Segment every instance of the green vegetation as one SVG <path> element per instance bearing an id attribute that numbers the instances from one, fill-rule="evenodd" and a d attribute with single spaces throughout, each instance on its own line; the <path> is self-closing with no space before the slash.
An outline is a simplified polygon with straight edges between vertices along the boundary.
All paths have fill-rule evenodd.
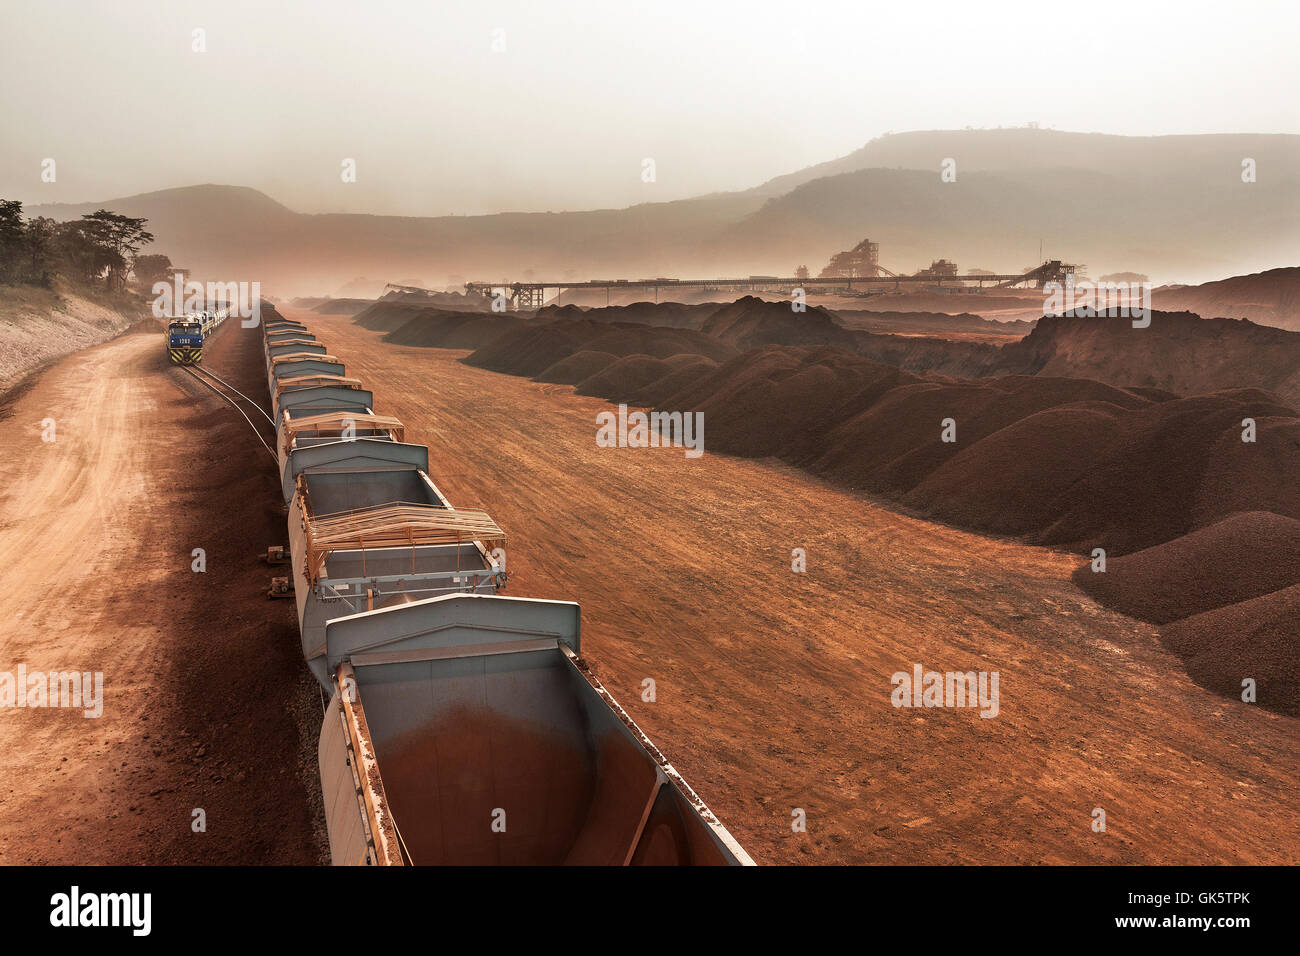
<path id="1" fill-rule="evenodd" d="M 172 266 L 166 255 L 139 255 L 139 249 L 153 241 L 154 236 L 145 229 L 146 219 L 129 217 L 102 209 L 68 222 L 59 222 L 46 217 L 23 219 L 21 201 L 0 199 L 0 284 L 29 284 L 51 287 L 57 275 L 73 282 L 91 285 L 101 283 L 108 292 L 124 292 L 131 277 L 146 285 L 165 277 Z"/>

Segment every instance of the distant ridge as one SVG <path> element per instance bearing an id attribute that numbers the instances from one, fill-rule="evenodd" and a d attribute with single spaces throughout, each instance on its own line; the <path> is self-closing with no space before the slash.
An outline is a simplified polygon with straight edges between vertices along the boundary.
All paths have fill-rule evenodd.
<path id="1" fill-rule="evenodd" d="M 1300 267 L 1286 267 L 1243 276 L 1236 276 L 1199 285 L 1153 292 L 1153 305 L 1158 308 L 1174 311 L 1188 310 L 1207 317 L 1245 318 L 1258 323 L 1300 332 Z"/>
<path id="2" fill-rule="evenodd" d="M 101 207 L 149 219 L 158 250 L 198 273 L 239 280 L 260 279 L 269 292 L 282 295 L 325 295 L 356 276 L 429 275 L 435 280 L 622 277 L 787 274 L 799 263 L 815 266 L 866 236 L 880 242 L 882 264 L 909 272 L 940 256 L 955 259 L 961 266 L 1014 270 L 1031 263 L 1043 242 L 1047 254 L 1088 265 L 1095 274 L 1124 270 L 1142 271 L 1161 281 L 1207 279 L 1300 262 L 1300 136 L 1229 135 L 1139 138 L 1040 130 L 978 130 L 896 134 L 873 141 L 849 156 L 776 179 L 753 189 L 618 209 L 557 213 L 503 213 L 485 216 L 421 217 L 297 213 L 253 188 L 209 184 L 86 203 L 27 206 L 26 214 L 68 219 Z M 1257 160 L 1260 181 L 1245 185 L 1239 177 L 1242 156 Z M 944 157 L 957 161 L 957 182 L 942 183 L 937 170 Z"/>

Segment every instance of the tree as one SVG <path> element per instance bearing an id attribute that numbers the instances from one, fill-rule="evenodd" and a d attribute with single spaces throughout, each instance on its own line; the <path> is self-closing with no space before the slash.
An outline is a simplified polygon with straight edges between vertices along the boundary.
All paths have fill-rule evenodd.
<path id="1" fill-rule="evenodd" d="M 106 287 L 124 288 L 126 280 L 140 247 L 153 241 L 153 235 L 144 229 L 147 219 L 127 217 L 101 208 L 93 213 L 84 215 L 81 220 L 83 235 L 102 250 L 98 260 L 106 270 Z"/>
<path id="2" fill-rule="evenodd" d="M 37 217 L 26 222 L 26 281 L 49 287 L 53 278 L 55 265 L 53 257 L 57 238 L 58 222 L 47 217 Z"/>
<path id="3" fill-rule="evenodd" d="M 56 228 L 55 245 L 60 271 L 69 278 L 82 282 L 92 282 L 103 276 L 113 264 L 113 254 L 108 248 L 99 244 L 83 219 L 58 223 Z"/>
<path id="4" fill-rule="evenodd" d="M 23 221 L 21 201 L 0 199 L 0 282 L 23 282 L 49 285 L 57 271 L 72 279 L 89 282 L 104 278 L 109 289 L 125 287 L 126 279 L 138 259 L 142 262 L 141 269 L 151 278 L 156 273 L 160 276 L 172 266 L 167 256 L 159 255 L 139 257 L 139 248 L 155 238 L 144 229 L 147 219 L 127 217 L 102 209 L 71 222 L 60 222 L 44 217 Z"/>
<path id="5" fill-rule="evenodd" d="M 21 214 L 22 202 L 11 200 L 0 200 L 0 281 L 10 283 L 37 283 L 48 286 L 52 280 L 54 267 L 52 256 L 56 224 L 53 220 L 42 217 L 24 222 Z"/>
<path id="6" fill-rule="evenodd" d="M 12 282 L 18 280 L 18 269 L 22 259 L 25 236 L 22 214 L 22 202 L 14 200 L 0 200 L 0 282 Z"/>
<path id="7" fill-rule="evenodd" d="M 150 254 L 135 256 L 132 270 L 137 281 L 147 287 L 151 287 L 156 282 L 166 280 L 173 268 L 171 261 L 167 255 L 161 254 Z"/>

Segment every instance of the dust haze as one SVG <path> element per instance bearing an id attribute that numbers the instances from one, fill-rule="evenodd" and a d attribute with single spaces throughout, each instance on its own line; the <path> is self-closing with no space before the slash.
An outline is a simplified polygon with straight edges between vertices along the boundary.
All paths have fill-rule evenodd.
<path id="1" fill-rule="evenodd" d="M 205 182 L 250 187 L 301 213 L 340 212 L 421 216 L 586 210 L 748 189 L 774 177 L 850 153 L 885 132 L 1026 125 L 1126 135 L 1296 132 L 1300 73 L 1293 51 L 1300 13 L 1290 4 L 1202 5 L 1173 17 L 1157 7 L 1115 2 L 1061 7 L 1045 23 L 1040 3 L 1001 3 L 996 14 L 958 2 L 878 7 L 846 2 L 801 4 L 798 13 L 734 3 L 440 3 L 258 2 L 92 3 L 52 0 L 7 17 L 0 39 L 0 114 L 7 120 L 0 150 L 0 193 L 28 203 L 92 202 Z M 359 162 L 357 182 L 340 184 L 339 163 L 347 156 Z M 59 159 L 58 183 L 40 182 L 39 161 Z M 644 158 L 656 160 L 657 181 L 640 179 Z M 202 31 L 203 53 L 194 52 L 194 31 Z"/>
<path id="2" fill-rule="evenodd" d="M 798 4 L 56 2 L 9 11 L 0 39 L 0 554 L 11 592 L 0 644 L 0 864 L 539 865 L 1296 865 L 1300 851 L 1300 67 L 1295 4 Z M 1063 892 L 1053 871 L 978 873 L 1001 897 L 985 903 L 928 885 L 916 904 L 1017 926 L 1040 895 L 1059 928 L 1110 917 L 1106 880 L 1158 889 L 1177 876 L 1087 869 L 1088 892 Z M 51 676 L 35 698 L 22 686 L 31 675 L 103 675 L 90 719 Z"/>

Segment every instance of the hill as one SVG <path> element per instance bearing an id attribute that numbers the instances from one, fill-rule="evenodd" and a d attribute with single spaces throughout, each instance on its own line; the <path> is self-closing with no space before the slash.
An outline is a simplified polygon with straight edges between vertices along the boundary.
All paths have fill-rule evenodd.
<path id="1" fill-rule="evenodd" d="M 1153 311 L 1149 328 L 1134 328 L 1130 319 L 1072 315 L 1042 318 L 1026 338 L 1003 349 L 998 365 L 1009 371 L 1025 371 L 1036 374 L 1091 378 L 1119 386 L 1144 386 L 1190 396 L 1232 387 L 1251 387 L 1271 390 L 1285 401 L 1300 407 L 1300 333 L 1232 319 L 1203 319 L 1194 314 Z"/>
<path id="2" fill-rule="evenodd" d="M 717 309 L 700 325 L 700 330 L 743 351 L 773 344 L 805 346 L 830 345 L 850 350 L 854 349 L 854 336 L 844 328 L 833 314 L 819 307 L 809 307 L 803 312 L 794 312 L 791 302 L 769 302 L 750 296 L 745 296 L 732 303 Z"/>
<path id="3" fill-rule="evenodd" d="M 427 275 L 435 262 L 445 283 L 452 276 L 624 277 L 788 274 L 799 261 L 815 265 L 868 235 L 882 243 L 881 262 L 897 271 L 913 271 L 940 256 L 1005 271 L 1021 269 L 1043 240 L 1049 252 L 1102 273 L 1130 269 L 1169 279 L 1201 280 L 1299 262 L 1300 136 L 1105 137 L 1045 130 L 901 133 L 874 141 L 850 157 L 772 181 L 756 189 L 615 209 L 576 212 L 420 217 L 296 213 L 255 190 L 232 186 L 194 186 L 86 203 L 28 206 L 27 213 L 69 220 L 100 207 L 149 219 L 158 249 L 199 275 L 262 281 L 266 293 L 324 295 L 358 275 Z M 1241 158 L 1252 157 L 1269 173 L 1250 185 L 1240 182 Z M 938 164 L 949 156 L 958 162 L 957 182 L 940 182 Z"/>
<path id="4" fill-rule="evenodd" d="M 1242 276 L 1236 276 L 1199 285 L 1155 290 L 1152 297 L 1154 307 L 1170 311 L 1185 310 L 1204 316 L 1244 318 L 1260 324 L 1300 331 L 1300 267 L 1288 267 Z"/>
<path id="5" fill-rule="evenodd" d="M 1134 553 L 1109 559 L 1105 573 L 1095 573 L 1086 565 L 1075 574 L 1076 583 L 1104 603 L 1134 617 L 1162 624 L 1244 601 L 1300 583 L 1300 521 L 1268 511 L 1242 511 L 1176 539 Z"/>
<path id="6" fill-rule="evenodd" d="M 107 295 L 100 289 L 82 289 L 60 284 L 55 290 L 32 286 L 9 286 L 0 284 L 0 398 L 15 389 L 26 376 L 55 359 L 72 352 L 108 340 L 134 326 L 141 331 L 163 331 L 163 325 L 152 316 L 146 303 L 131 294 Z"/>
<path id="7" fill-rule="evenodd" d="M 1086 265 L 1100 273 L 1132 268 L 1160 277 L 1206 279 L 1300 261 L 1300 232 L 1295 225 L 1300 208 L 1300 179 L 1287 170 L 1271 183 L 1243 184 L 1233 172 L 1243 154 L 1222 157 L 1223 168 L 1201 178 L 1176 170 L 1163 182 L 1121 168 L 1107 171 L 1054 168 L 959 172 L 956 182 L 942 182 L 937 160 L 926 169 L 870 168 L 812 180 L 785 194 L 768 200 L 761 209 L 728 227 L 710 243 L 708 258 L 749 263 L 750 271 L 765 272 L 792 261 L 822 262 L 866 236 L 881 242 L 881 263 L 894 271 L 913 271 L 942 255 L 963 265 L 1015 272 L 1034 257 L 1040 238 L 1050 255 Z M 1205 228 L 1208 223 L 1222 242 L 1210 241 Z"/>

